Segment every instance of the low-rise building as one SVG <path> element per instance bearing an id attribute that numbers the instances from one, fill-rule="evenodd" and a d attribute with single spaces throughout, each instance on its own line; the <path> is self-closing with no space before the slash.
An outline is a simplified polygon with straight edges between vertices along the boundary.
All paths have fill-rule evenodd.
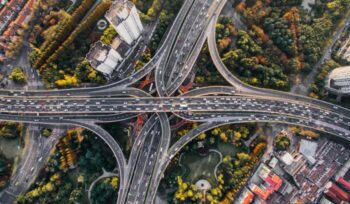
<path id="1" fill-rule="evenodd" d="M 254 194 L 249 190 L 250 189 L 244 188 L 240 196 L 236 199 L 234 203 L 237 204 L 248 204 L 252 203 L 254 199 Z"/>
<path id="2" fill-rule="evenodd" d="M 23 0 L 13 0 L 8 2 L 5 6 L 0 12 L 0 61 L 4 61 L 8 58 L 5 55 L 6 52 L 14 51 L 10 49 L 14 47 L 8 45 L 15 40 L 19 38 L 18 34 L 23 31 L 23 25 L 29 21 L 31 17 L 33 12 L 33 7 L 36 0 L 21 1 Z"/>
<path id="3" fill-rule="evenodd" d="M 298 203 L 298 201 L 314 203 L 320 203 L 318 202 L 324 194 L 329 200 L 342 202 L 340 201 L 343 200 L 338 198 L 336 193 L 330 190 L 325 189 L 327 183 L 334 178 L 336 183 L 345 191 L 350 185 L 346 179 L 340 179 L 339 177 L 344 175 L 348 168 L 346 164 L 350 157 L 350 150 L 339 144 L 325 140 L 317 142 L 317 146 L 313 143 L 305 153 L 308 152 L 316 160 L 312 165 L 303 154 L 295 151 L 291 153 L 286 153 L 278 157 L 282 161 L 278 163 L 273 170 L 279 173 L 277 174 L 283 178 L 287 178 L 291 181 L 290 185 L 284 187 L 282 186 L 278 192 L 281 192 L 281 195 L 276 193 L 270 196 L 270 203 Z M 283 169 L 284 173 L 279 171 L 279 166 Z M 302 143 L 305 145 L 310 144 L 308 142 Z M 284 184 L 289 183 L 284 180 Z"/>
<path id="4" fill-rule="evenodd" d="M 350 197 L 348 193 L 347 193 L 334 183 L 332 182 L 328 182 L 325 187 L 326 187 L 327 190 L 325 192 L 326 195 L 330 196 L 330 197 L 338 202 L 341 201 L 349 201 Z"/>
<path id="5" fill-rule="evenodd" d="M 350 95 L 350 66 L 346 66 L 344 67 L 340 67 L 333 70 L 328 75 L 325 87 L 327 90 L 329 92 L 338 96 L 337 100 L 341 100 L 341 97 L 346 95 Z"/>
<path id="6" fill-rule="evenodd" d="M 274 193 L 278 191 L 281 187 L 283 183 L 283 180 L 264 164 L 261 164 L 258 168 L 255 174 L 254 174 L 250 184 L 248 186 L 249 188 L 260 200 L 265 201 Z"/>
<path id="7" fill-rule="evenodd" d="M 315 155 L 316 157 L 316 152 L 318 145 L 316 142 L 311 141 L 303 139 L 300 142 L 299 152 L 307 159 L 310 165 L 314 165 L 316 162 Z"/>
<path id="8" fill-rule="evenodd" d="M 0 34 L 1 34 L 6 30 L 8 25 L 18 16 L 24 5 L 25 5 L 27 1 L 25 0 L 11 0 L 5 3 L 4 8 L 1 9 L 0 14 Z"/>
<path id="9" fill-rule="evenodd" d="M 295 151 L 291 153 L 287 152 L 286 152 L 280 157 L 278 158 L 282 161 L 283 165 L 282 166 L 285 171 L 292 176 L 293 176 L 299 172 L 305 165 L 307 162 L 307 161 L 303 155 Z"/>

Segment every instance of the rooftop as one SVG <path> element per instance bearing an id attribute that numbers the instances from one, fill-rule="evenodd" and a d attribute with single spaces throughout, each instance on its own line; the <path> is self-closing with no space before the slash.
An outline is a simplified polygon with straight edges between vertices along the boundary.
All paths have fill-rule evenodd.
<path id="1" fill-rule="evenodd" d="M 338 94 L 350 94 L 350 66 L 346 66 L 344 67 L 340 67 L 333 70 L 329 73 L 327 82 L 326 87 L 329 91 L 334 92 Z"/>
<path id="2" fill-rule="evenodd" d="M 308 161 L 313 164 L 317 161 L 315 161 L 316 152 L 318 145 L 316 142 L 313 142 L 308 140 L 302 139 L 300 143 L 300 145 L 299 152 L 305 156 L 308 160 Z"/>
<path id="3" fill-rule="evenodd" d="M 345 67 L 340 67 L 335 69 L 330 72 L 329 77 L 330 78 L 335 80 L 339 80 L 343 79 L 350 80 L 350 66 L 343 66 Z"/>
<path id="4" fill-rule="evenodd" d="M 111 44 L 111 48 L 115 50 L 123 57 L 124 57 L 128 54 L 130 50 L 130 46 L 124 41 L 122 40 L 118 37 L 117 37 L 115 38 L 114 38 Z"/>
<path id="5" fill-rule="evenodd" d="M 105 45 L 100 41 L 97 41 L 92 47 L 86 56 L 86 57 L 90 63 L 93 67 L 96 67 L 107 58 L 108 52 L 110 48 L 109 46 Z"/>
<path id="6" fill-rule="evenodd" d="M 131 10 L 134 6 L 132 2 L 128 1 L 115 1 L 107 12 L 106 11 L 105 17 L 110 20 L 113 24 L 117 25 L 119 24 L 126 19 L 129 15 Z"/>

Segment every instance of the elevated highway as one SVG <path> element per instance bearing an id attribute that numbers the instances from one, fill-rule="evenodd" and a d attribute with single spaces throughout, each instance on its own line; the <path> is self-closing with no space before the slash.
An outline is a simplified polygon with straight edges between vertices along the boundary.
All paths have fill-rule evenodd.
<path id="1" fill-rule="evenodd" d="M 282 123 L 298 125 L 329 133 L 350 141 L 350 110 L 322 101 L 288 93 L 253 87 L 243 83 L 228 70 L 221 60 L 217 47 L 215 37 L 215 25 L 226 0 L 186 0 L 155 56 L 141 69 L 125 79 L 103 86 L 91 88 L 79 88 L 59 90 L 44 91 L 0 90 L 0 120 L 30 123 L 55 124 L 65 124 L 81 126 L 97 134 L 111 149 L 117 161 L 120 178 L 120 188 L 118 194 L 118 203 L 152 203 L 158 186 L 166 167 L 174 156 L 189 142 L 201 133 L 224 124 L 251 122 L 263 122 Z M 189 74 L 199 54 L 200 49 L 207 37 L 209 49 L 213 61 L 218 70 L 222 75 L 233 87 L 216 86 L 199 88 L 177 97 L 171 97 Z M 137 137 L 128 160 L 124 156 L 120 147 L 113 137 L 95 123 L 118 121 L 132 118 L 142 113 L 153 113 Z M 191 131 L 170 147 L 170 126 L 167 114 L 173 114 L 187 120 L 203 122 L 199 127 Z M 150 73 L 155 68 L 156 87 L 159 97 L 153 97 L 141 90 L 128 87 Z"/>

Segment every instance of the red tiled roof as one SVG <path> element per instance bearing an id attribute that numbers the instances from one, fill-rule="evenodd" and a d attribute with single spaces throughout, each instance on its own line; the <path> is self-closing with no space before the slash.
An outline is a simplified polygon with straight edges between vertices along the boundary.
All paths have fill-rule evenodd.
<path id="1" fill-rule="evenodd" d="M 274 174 L 275 175 L 269 176 L 268 176 L 264 179 L 265 181 L 266 182 L 272 187 L 274 191 L 276 191 L 281 187 L 283 182 L 281 178 Z"/>
<path id="2" fill-rule="evenodd" d="M 249 191 L 247 192 L 245 197 L 241 203 L 242 204 L 249 204 L 253 201 L 254 197 L 254 194 L 251 192 Z"/>
<path id="3" fill-rule="evenodd" d="M 350 182 L 346 181 L 343 177 L 339 177 L 337 180 L 337 183 L 342 184 L 340 185 L 345 186 L 343 187 L 350 191 Z"/>
<path id="4" fill-rule="evenodd" d="M 349 201 L 349 195 L 339 187 L 335 184 L 331 182 L 330 182 L 326 185 L 326 189 L 327 187 L 329 191 L 333 192 L 336 196 L 342 200 Z"/>
<path id="5" fill-rule="evenodd" d="M 329 197 L 335 202 L 339 204 L 341 201 L 336 195 L 336 194 L 328 190 L 327 189 L 324 193 Z"/>

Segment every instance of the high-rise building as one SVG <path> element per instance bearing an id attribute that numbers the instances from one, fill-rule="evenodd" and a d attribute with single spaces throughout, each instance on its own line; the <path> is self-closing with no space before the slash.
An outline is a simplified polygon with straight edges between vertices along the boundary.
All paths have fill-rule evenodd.
<path id="1" fill-rule="evenodd" d="M 131 44 L 136 40 L 139 38 L 142 33 L 143 29 L 143 27 L 136 8 L 134 4 L 132 2 L 122 0 L 124 1 L 115 1 L 111 7 L 107 12 L 105 15 L 106 18 L 115 29 L 122 39 L 130 45 Z"/>

